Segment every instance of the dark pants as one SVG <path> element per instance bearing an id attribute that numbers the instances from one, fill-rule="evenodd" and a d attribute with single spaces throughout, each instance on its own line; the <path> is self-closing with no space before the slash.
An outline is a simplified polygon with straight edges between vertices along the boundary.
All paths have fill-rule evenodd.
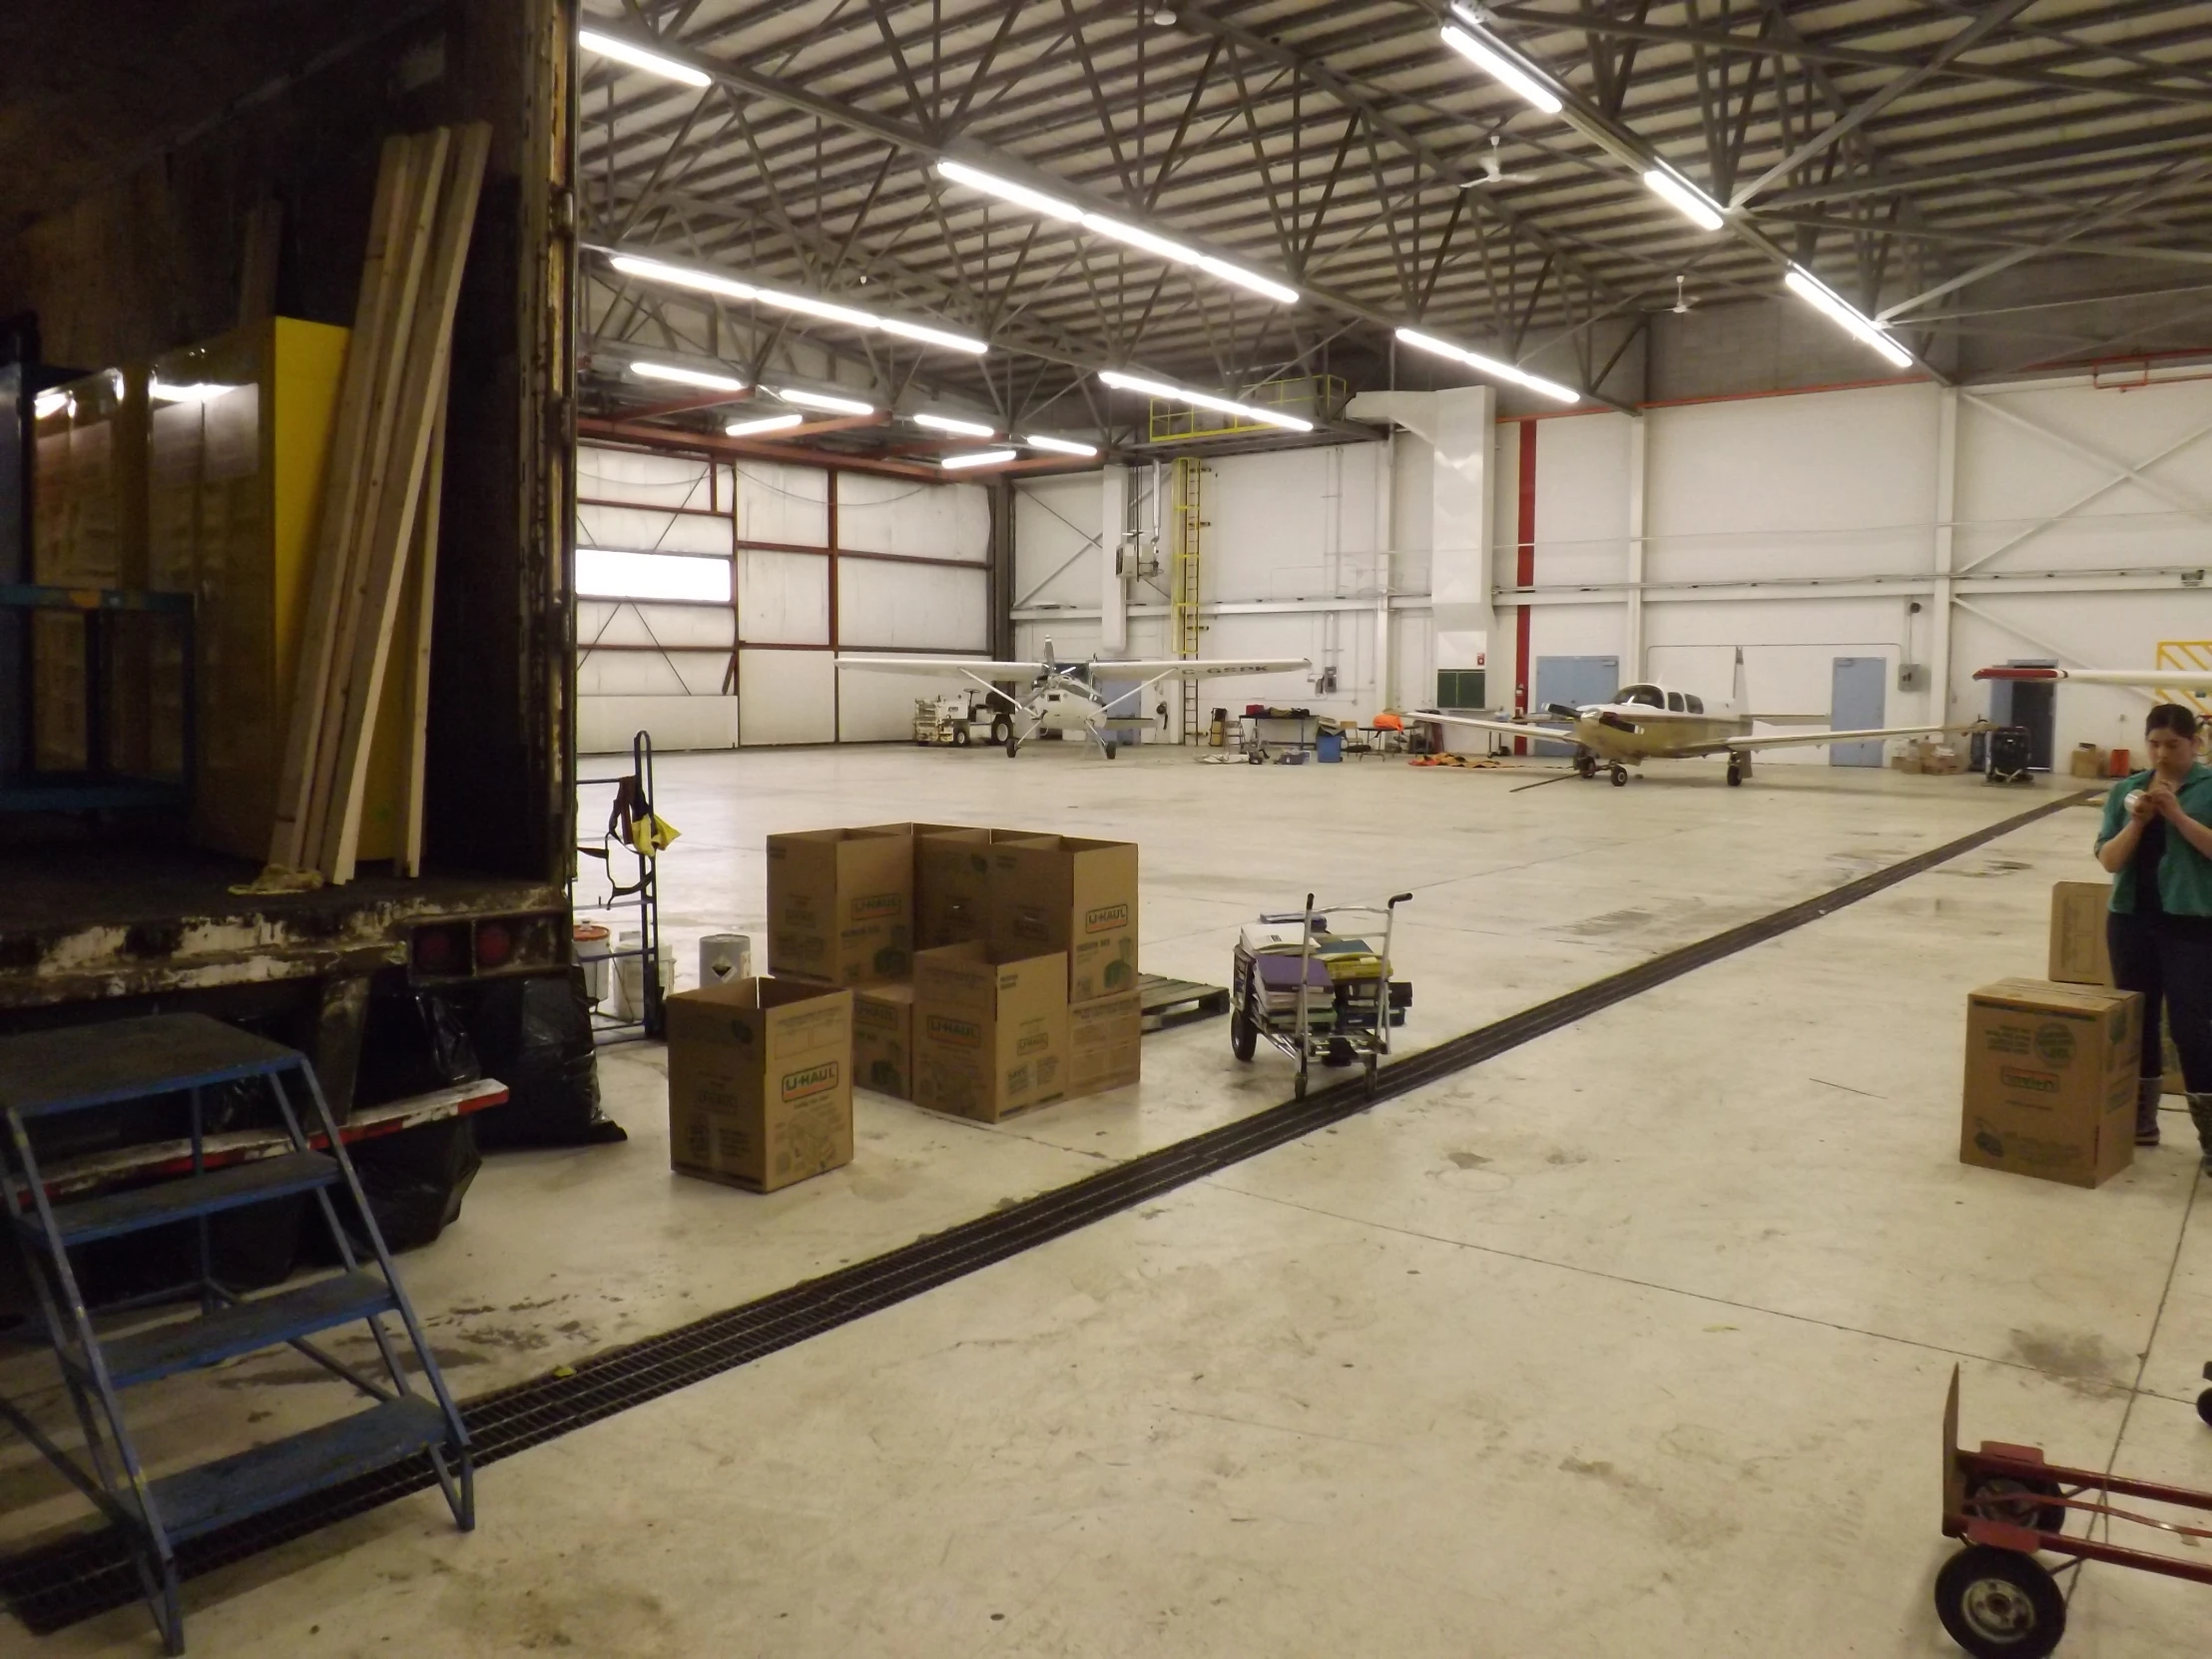
<path id="1" fill-rule="evenodd" d="M 2140 1076 L 2149 1077 L 2162 1074 L 2161 1014 L 2170 1025 L 2188 1093 L 2212 1095 L 2212 918 L 2137 915 L 2110 911 L 2108 915 L 2108 948 L 2117 987 L 2145 994 Z"/>

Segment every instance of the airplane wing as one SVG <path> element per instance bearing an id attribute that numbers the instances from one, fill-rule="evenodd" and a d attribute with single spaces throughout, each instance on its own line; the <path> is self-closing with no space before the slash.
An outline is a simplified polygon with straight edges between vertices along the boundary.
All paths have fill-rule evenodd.
<path id="1" fill-rule="evenodd" d="M 1410 711 L 1400 717 L 1407 722 L 1422 721 L 1462 727 L 1513 737 L 1572 743 L 1576 741 L 1571 728 L 1538 724 L 1418 711 Z"/>
<path id="2" fill-rule="evenodd" d="M 2195 695 L 2212 694 L 2212 669 L 2171 668 L 2115 670 L 2072 670 L 2050 667 L 2002 667 L 1984 668 L 1975 672 L 1975 680 L 2050 682 L 2062 681 L 2093 685 L 2185 692 Z"/>
<path id="3" fill-rule="evenodd" d="M 890 672 L 923 673 L 939 676 L 949 673 L 962 673 L 987 679 L 1033 679 L 1051 672 L 1051 665 L 1039 662 L 999 661 L 970 658 L 903 656 L 861 656 L 838 654 L 835 665 L 839 670 L 854 669 Z"/>
<path id="4" fill-rule="evenodd" d="M 1847 730 L 1824 730 L 1800 733 L 1767 735 L 1760 734 L 1730 739 L 1702 748 L 1699 754 L 1747 753 L 1769 748 L 1875 741 L 1893 738 L 1927 736 L 1944 732 L 1972 731 L 1975 727 L 1926 725 L 1906 728 Z"/>
<path id="5" fill-rule="evenodd" d="M 1151 680 L 1173 676 L 1191 678 L 1298 671 L 1311 672 L 1311 660 L 1303 659 L 1225 659 L 1095 660 L 1088 665 L 1094 678 L 1103 677 L 1117 679 L 1128 677 Z"/>

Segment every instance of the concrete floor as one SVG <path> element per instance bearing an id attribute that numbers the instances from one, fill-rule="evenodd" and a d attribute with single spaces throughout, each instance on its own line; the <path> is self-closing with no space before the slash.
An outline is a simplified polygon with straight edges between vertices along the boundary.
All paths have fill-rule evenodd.
<path id="1" fill-rule="evenodd" d="M 1949 1548 L 1936 1533 L 1938 1411 L 1952 1365 L 1965 1375 L 1965 1435 L 2041 1443 L 2056 1457 L 2212 1488 L 2212 1438 L 2190 1406 L 2212 1347 L 2212 1249 L 2181 1115 L 2165 1148 L 2093 1194 L 1955 1164 L 1961 995 L 1987 978 L 2040 971 L 2049 883 L 2088 875 L 2089 814 L 2068 811 L 1832 916 L 1156 1203 L 484 1471 L 479 1533 L 455 1536 L 434 1496 L 406 1501 L 189 1586 L 195 1652 L 230 1655 L 609 1653 L 830 1655 L 1942 1655 L 1928 1588 Z M 1408 1043 L 1430 1043 L 2013 814 L 2047 796 L 1882 773 L 1776 766 L 1739 792 L 1701 765 L 1658 770 L 1627 790 L 1368 762 L 1329 769 L 1202 768 L 1172 755 L 934 754 L 889 749 L 667 759 L 658 807 L 685 834 L 663 864 L 667 924 L 689 976 L 699 932 L 759 928 L 767 830 L 907 819 L 1006 824 L 1139 839 L 1148 970 L 1220 981 L 1236 925 L 1261 909 L 1409 890 L 1397 958 L 1417 990 Z M 985 1128 L 863 1095 L 853 1167 L 764 1200 L 668 1175 L 658 1050 L 610 1051 L 601 1075 L 629 1146 L 495 1158 L 457 1228 L 403 1265 L 457 1389 L 470 1394 L 874 1253 L 1287 1097 L 1288 1064 L 1235 1065 L 1216 1022 L 1146 1039 L 1146 1083 Z M 267 1360 L 153 1389 L 141 1403 L 157 1458 L 190 1456 L 325 1414 L 342 1401 L 297 1360 Z M 2093 1568 L 2077 1590 L 2065 1655 L 2120 1659 L 2195 1650 L 2212 1590 Z M 65 1520 L 72 1500 L 11 1446 L 0 1463 L 0 1524 L 18 1538 Z M 142 1613 L 122 1612 L 35 1644 L 0 1620 L 10 1653 L 151 1653 Z"/>

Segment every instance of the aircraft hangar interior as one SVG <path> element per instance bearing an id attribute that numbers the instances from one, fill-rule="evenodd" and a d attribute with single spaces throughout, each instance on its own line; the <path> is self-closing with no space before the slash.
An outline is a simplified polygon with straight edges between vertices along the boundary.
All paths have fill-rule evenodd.
<path id="1" fill-rule="evenodd" d="M 2212 1597 L 2212 4 L 2205 0 L 195 0 L 164 7 L 26 6 L 0 33 L 0 1637 L 4 1654 L 870 1659 L 1900 1659 L 2202 1655 Z"/>

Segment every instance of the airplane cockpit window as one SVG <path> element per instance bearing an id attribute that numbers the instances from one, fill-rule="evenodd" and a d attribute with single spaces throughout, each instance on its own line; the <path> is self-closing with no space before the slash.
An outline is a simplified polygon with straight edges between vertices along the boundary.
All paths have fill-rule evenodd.
<path id="1" fill-rule="evenodd" d="M 1687 713 L 1684 695 L 1678 692 L 1667 692 L 1666 697 L 1667 707 L 1670 712 L 1679 713 Z"/>
<path id="2" fill-rule="evenodd" d="M 1620 705 L 1637 705 L 1660 709 L 1666 708 L 1665 699 L 1657 687 L 1648 685 L 1639 685 L 1623 688 L 1614 700 Z"/>
<path id="3" fill-rule="evenodd" d="M 1693 715 L 1701 715 L 1705 712 L 1702 700 L 1694 694 L 1684 694 L 1684 700 L 1687 712 Z"/>

